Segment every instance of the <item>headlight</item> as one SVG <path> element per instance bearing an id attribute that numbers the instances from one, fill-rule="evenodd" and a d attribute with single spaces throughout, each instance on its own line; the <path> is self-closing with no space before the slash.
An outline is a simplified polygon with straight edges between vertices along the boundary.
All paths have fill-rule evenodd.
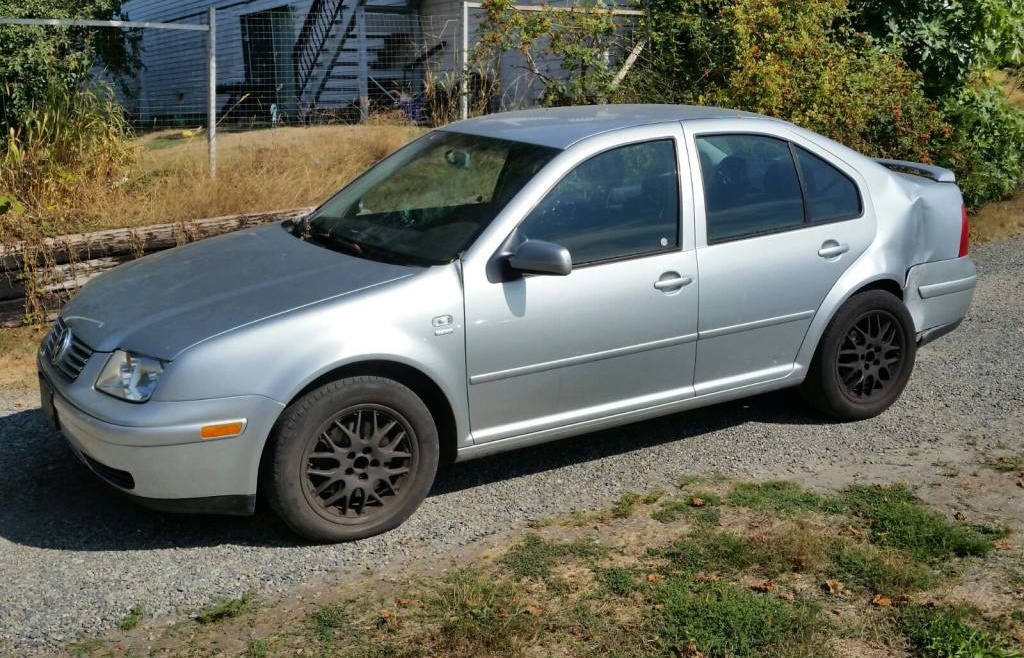
<path id="1" fill-rule="evenodd" d="M 118 349 L 108 359 L 97 379 L 95 386 L 99 390 L 115 397 L 135 402 L 146 402 L 152 395 L 163 370 L 163 364 L 157 360 L 132 354 Z"/>

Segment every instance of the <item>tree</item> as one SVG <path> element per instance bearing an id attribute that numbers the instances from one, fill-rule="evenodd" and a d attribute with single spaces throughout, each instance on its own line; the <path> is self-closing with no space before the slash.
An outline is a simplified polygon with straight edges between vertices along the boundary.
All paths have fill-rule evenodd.
<path id="1" fill-rule="evenodd" d="M 21 126 L 28 113 L 43 106 L 57 87 L 70 90 L 87 83 L 96 66 L 105 70 L 114 78 L 131 75 L 140 65 L 138 35 L 130 31 L 108 28 L 0 25 L 0 117 L 6 133 Z M 121 0 L 0 0 L 0 16 L 21 18 L 112 19 L 120 17 Z"/>

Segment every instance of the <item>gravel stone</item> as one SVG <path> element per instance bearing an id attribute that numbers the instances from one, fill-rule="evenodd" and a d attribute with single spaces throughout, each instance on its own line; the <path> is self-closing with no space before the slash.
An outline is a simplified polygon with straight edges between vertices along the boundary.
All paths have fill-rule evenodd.
<path id="1" fill-rule="evenodd" d="M 970 435 L 980 441 L 1020 441 L 1024 415 L 1024 255 L 1024 239 L 984 245 L 974 250 L 981 277 L 971 314 L 958 331 L 921 350 L 908 388 L 899 403 L 879 418 L 856 424 L 830 424 L 808 415 L 791 391 L 766 395 L 452 466 L 440 474 L 431 496 L 406 524 L 385 535 L 345 545 L 321 546 L 302 543 L 263 507 L 251 518 L 176 516 L 141 509 L 105 486 L 80 464 L 59 437 L 46 428 L 38 408 L 20 411 L 12 393 L 0 395 L 0 652 L 21 655 L 53 651 L 73 639 L 111 631 L 135 604 L 144 604 L 147 616 L 188 615 L 219 597 L 236 596 L 250 589 L 265 596 L 287 595 L 301 584 L 329 583 L 400 560 L 451 556 L 455 548 L 538 519 L 607 506 L 625 492 L 670 488 L 686 475 L 722 474 L 745 478 L 804 478 L 823 463 L 853 463 L 865 471 L 891 453 L 920 445 L 925 460 L 928 446 L 943 437 Z"/>

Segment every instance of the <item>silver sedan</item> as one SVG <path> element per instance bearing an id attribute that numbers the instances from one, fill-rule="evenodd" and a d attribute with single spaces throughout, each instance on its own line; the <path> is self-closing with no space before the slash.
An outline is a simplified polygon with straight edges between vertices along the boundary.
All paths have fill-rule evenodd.
<path id="1" fill-rule="evenodd" d="M 723 109 L 664 106 L 603 106 L 514 112 L 464 121 L 429 133 L 374 166 L 302 221 L 268 226 L 211 239 L 131 262 L 93 280 L 68 304 L 38 353 L 43 409 L 83 462 L 103 480 L 153 508 L 195 512 L 252 514 L 258 489 L 296 532 L 317 541 L 352 540 L 389 530 L 404 521 L 427 495 L 440 465 L 778 389 L 797 386 L 816 412 L 848 422 L 875 416 L 893 404 L 909 381 L 917 348 L 956 328 L 969 309 L 977 276 L 968 252 L 966 211 L 952 172 L 921 164 L 877 161 L 789 123 Z"/>

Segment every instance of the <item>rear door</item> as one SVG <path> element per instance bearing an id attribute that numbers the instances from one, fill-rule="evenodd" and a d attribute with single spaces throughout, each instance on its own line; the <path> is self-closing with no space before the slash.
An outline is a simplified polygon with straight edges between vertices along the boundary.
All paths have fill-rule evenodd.
<path id="1" fill-rule="evenodd" d="M 781 378 L 791 372 L 801 343 L 820 304 L 842 275 L 868 247 L 874 235 L 874 219 L 852 171 L 816 146 L 769 133 L 697 133 L 687 143 L 700 171 L 695 183 L 698 235 L 697 259 L 701 286 L 695 386 L 696 395 L 722 391 Z"/>

